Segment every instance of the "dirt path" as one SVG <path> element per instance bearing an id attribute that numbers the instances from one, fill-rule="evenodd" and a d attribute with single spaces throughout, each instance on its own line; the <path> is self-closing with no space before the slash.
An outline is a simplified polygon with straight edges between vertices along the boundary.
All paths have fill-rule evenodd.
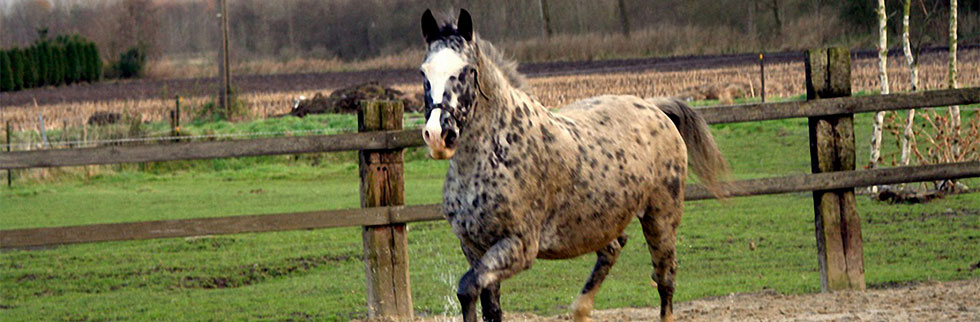
<path id="1" fill-rule="evenodd" d="M 738 294 L 697 300 L 675 304 L 675 317 L 677 321 L 936 321 L 980 321 L 980 279 L 946 282 L 927 282 L 884 289 L 869 290 L 865 292 L 846 292 L 794 295 L 783 295 L 773 291 L 747 294 Z M 659 308 L 622 308 L 592 312 L 595 321 L 659 321 Z M 541 317 L 530 314 L 519 313 L 506 315 L 504 320 L 544 322 L 572 320 L 568 314 L 551 317 Z M 432 317 L 416 320 L 429 322 L 459 320 L 445 317 Z"/>

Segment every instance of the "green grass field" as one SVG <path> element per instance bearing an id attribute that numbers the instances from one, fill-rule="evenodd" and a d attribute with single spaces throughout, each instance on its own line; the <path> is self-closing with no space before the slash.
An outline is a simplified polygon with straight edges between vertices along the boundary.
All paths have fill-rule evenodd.
<path id="1" fill-rule="evenodd" d="M 84 244 L 25 251 L 17 250 L 0 252 L 0 321 L 69 320 L 342 320 L 366 316 L 360 228 L 347 228 Z M 59 170 L 44 180 L 19 179 L 13 188 L 0 190 L 0 228 L 5 229 L 270 213 L 358 207 L 357 169 L 353 152 L 324 155 L 284 156 L 101 167 L 100 175 L 86 176 L 78 169 Z M 678 237 L 677 301 L 771 288 L 784 293 L 819 292 L 811 194 L 798 193 L 733 199 L 723 203 L 712 200 L 686 203 L 686 213 Z M 968 268 L 980 259 L 980 193 L 973 192 L 919 205 L 887 205 L 858 196 L 863 231 L 867 282 L 873 287 L 912 281 L 980 278 L 980 272 Z M 785 120 L 713 126 L 713 133 L 733 166 L 735 179 L 809 173 L 806 119 Z M 454 289 L 458 278 L 466 268 L 455 237 L 443 221 L 409 224 L 411 281 L 415 310 L 421 315 L 457 313 Z M 538 261 L 533 268 L 502 284 L 504 309 L 555 315 L 566 311 L 591 269 L 594 255 L 567 261 Z M 648 285 L 651 269 L 638 224 L 627 228 L 631 240 L 596 300 L 596 308 L 658 305 L 656 292 Z M 427 160 L 418 149 L 406 153 L 406 198 L 409 204 L 439 203 L 446 162 Z M 259 121 L 267 128 L 292 128 L 287 122 L 344 129 L 353 125 L 349 116 L 331 116 L 300 121 L 289 119 Z M 859 166 L 867 162 L 870 114 L 857 117 Z M 219 134 L 258 124 L 217 124 Z M 895 151 L 894 137 L 887 136 L 885 154 Z M 980 179 L 965 180 L 971 186 L 980 186 Z"/>

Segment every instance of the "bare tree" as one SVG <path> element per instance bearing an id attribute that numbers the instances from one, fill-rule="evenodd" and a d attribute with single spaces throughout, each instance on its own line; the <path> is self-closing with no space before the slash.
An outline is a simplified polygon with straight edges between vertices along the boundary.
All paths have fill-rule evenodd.
<path id="1" fill-rule="evenodd" d="M 911 91 L 914 92 L 918 90 L 918 62 L 912 51 L 910 40 L 910 12 L 912 0 L 905 0 L 903 8 L 902 42 L 903 46 L 903 51 L 910 70 L 910 79 Z M 901 143 L 901 165 L 909 165 L 911 154 L 911 146 L 914 139 L 914 134 L 913 127 L 916 109 L 910 109 L 907 114 L 907 118 Z"/>
<path id="2" fill-rule="evenodd" d="M 630 36 L 630 27 L 629 23 L 628 16 L 625 4 L 625 0 L 618 0 L 618 9 L 622 28 L 622 32 L 626 38 Z"/>
<path id="3" fill-rule="evenodd" d="M 782 34 L 783 27 L 780 7 L 780 0 L 772 0 L 767 4 L 773 15 L 775 25 L 776 33 L 777 35 Z"/>
<path id="4" fill-rule="evenodd" d="M 538 0 L 540 14 L 540 18 L 542 23 L 543 32 L 546 38 L 550 38 L 553 32 L 551 26 L 551 22 L 549 9 L 547 0 Z"/>
<path id="5" fill-rule="evenodd" d="M 879 59 L 879 74 L 881 90 L 881 94 L 889 94 L 889 87 L 887 73 L 887 56 L 888 52 L 887 43 L 887 18 L 885 4 L 885 0 L 878 0 L 878 6 L 877 10 L 879 25 L 879 41 L 878 45 Z M 873 131 L 871 141 L 870 158 L 869 162 L 871 168 L 876 168 L 879 162 L 881 145 L 882 127 L 884 116 L 884 112 L 875 112 L 873 123 Z M 872 193 L 877 193 L 877 186 L 871 186 Z"/>
<path id="6" fill-rule="evenodd" d="M 161 52 L 159 45 L 159 34 L 158 29 L 160 24 L 158 7 L 153 4 L 151 0 L 125 0 L 120 2 L 114 11 L 116 25 L 114 36 L 110 39 L 109 48 L 110 57 L 117 57 L 119 53 L 123 52 L 132 47 L 139 47 L 145 51 L 149 57 L 157 57 Z"/>
<path id="7" fill-rule="evenodd" d="M 957 68 L 956 64 L 957 44 L 957 0 L 950 0 L 949 33 L 949 59 L 948 76 L 949 88 L 953 89 L 957 88 Z M 953 150 L 954 154 L 958 154 L 958 143 L 960 127 L 960 111 L 959 106 L 954 106 L 949 107 L 951 128 L 954 139 L 953 144 Z"/>

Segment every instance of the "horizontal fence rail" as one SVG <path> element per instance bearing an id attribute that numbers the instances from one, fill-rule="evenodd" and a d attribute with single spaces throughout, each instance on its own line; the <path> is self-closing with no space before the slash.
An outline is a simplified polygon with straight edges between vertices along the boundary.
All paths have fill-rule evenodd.
<path id="1" fill-rule="evenodd" d="M 109 146 L 89 148 L 18 151 L 0 154 L 0 169 L 16 169 L 146 162 L 189 160 L 219 158 L 345 151 L 394 149 L 424 145 L 420 130 L 395 130 L 397 131 L 350 133 L 327 135 L 304 136 L 258 139 L 178 143 L 154 145 L 120 146 Z"/>
<path id="2" fill-rule="evenodd" d="M 167 161 L 323 152 L 332 152 L 358 150 L 390 149 L 423 146 L 424 142 L 419 129 L 339 134 L 333 135 L 286 137 L 281 138 L 181 143 L 137 146 L 113 146 L 73 149 L 18 151 L 0 154 L 0 170 L 15 169 Z M 869 96 L 835 98 L 804 101 L 705 107 L 696 109 L 708 123 L 729 123 L 869 112 L 956 105 L 980 104 L 980 88 L 969 88 Z"/>
<path id="3" fill-rule="evenodd" d="M 699 114 L 709 123 L 730 123 L 771 120 L 801 117 L 810 117 L 883 111 L 904 110 L 908 109 L 973 104 L 980 103 L 980 87 L 955 89 L 865 96 L 852 96 L 801 101 L 766 103 L 760 103 L 726 106 L 716 106 L 697 108 Z"/>
<path id="4" fill-rule="evenodd" d="M 78 243 L 180 237 L 341 227 L 370 226 L 437 220 L 442 218 L 439 205 L 383 207 L 261 215 L 254 215 L 124 223 L 117 223 L 62 227 L 18 229 L 0 231 L 0 248 L 21 248 Z M 980 161 L 957 163 L 821 173 L 735 181 L 727 184 L 731 197 L 836 189 L 946 179 L 955 179 L 980 176 Z M 699 200 L 715 198 L 700 185 L 692 185 L 687 188 L 685 200 Z"/>

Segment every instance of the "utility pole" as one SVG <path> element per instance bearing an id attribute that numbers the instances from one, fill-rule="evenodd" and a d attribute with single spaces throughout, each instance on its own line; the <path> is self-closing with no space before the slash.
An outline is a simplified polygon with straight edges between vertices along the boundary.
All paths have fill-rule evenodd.
<path id="1" fill-rule="evenodd" d="M 222 85 L 219 97 L 219 103 L 222 109 L 224 110 L 226 117 L 230 117 L 228 97 L 231 91 L 229 64 L 229 49 L 228 32 L 227 9 L 226 0 L 220 0 L 220 10 L 219 14 L 220 20 L 220 27 L 222 35 L 221 46 L 219 53 L 219 76 L 222 80 Z"/>

